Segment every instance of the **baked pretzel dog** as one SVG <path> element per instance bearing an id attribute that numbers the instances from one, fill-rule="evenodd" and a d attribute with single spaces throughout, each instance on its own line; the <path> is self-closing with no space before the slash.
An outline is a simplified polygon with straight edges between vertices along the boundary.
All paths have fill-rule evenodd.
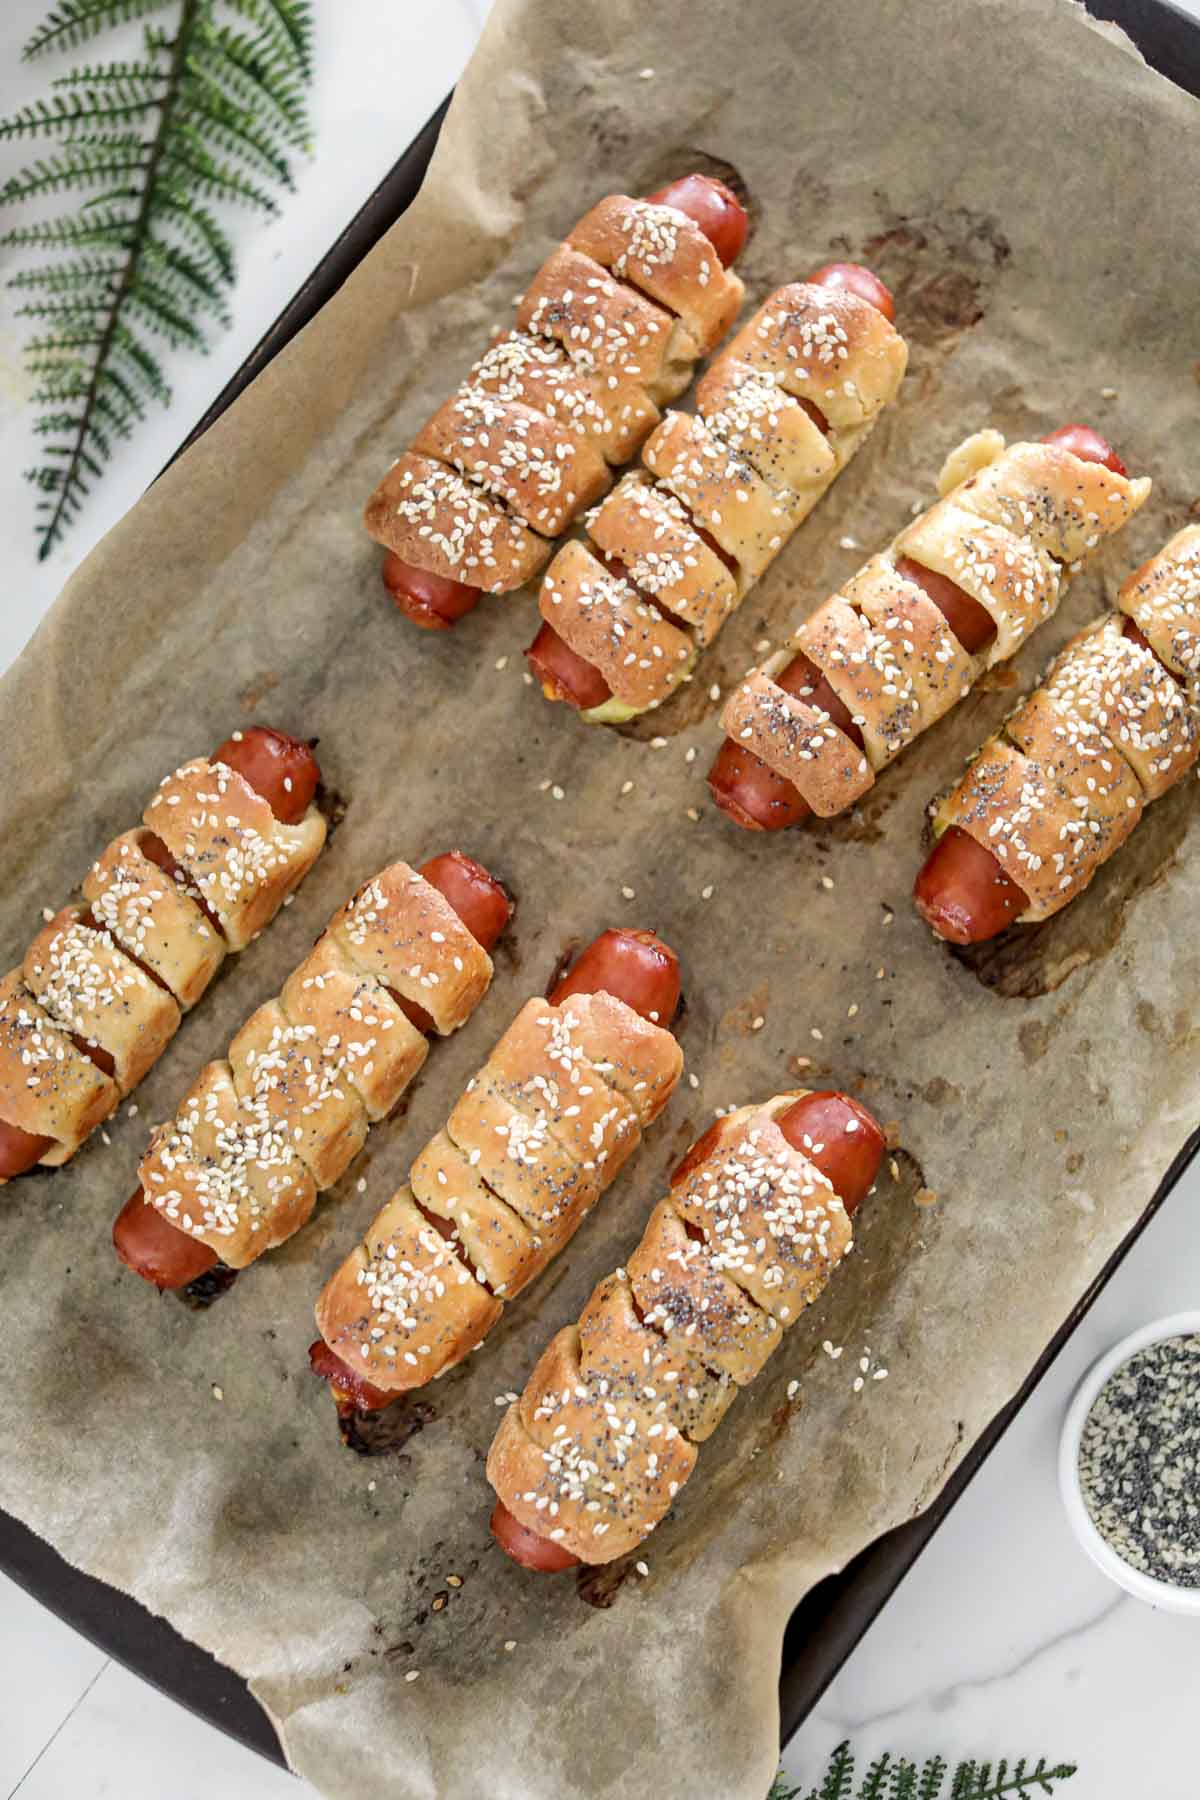
<path id="1" fill-rule="evenodd" d="M 315 861 L 325 841 L 326 823 L 313 802 L 321 771 L 309 746 L 265 727 L 235 733 L 210 756 L 187 762 L 164 780 L 144 810 L 142 826 L 114 838 L 86 876 L 80 899 L 49 915 L 18 966 L 0 980 L 0 1185 L 36 1165 L 61 1167 L 147 1073 L 213 978 L 228 951 L 240 951 L 266 926 Z"/>
<path id="2" fill-rule="evenodd" d="M 315 1310 L 320 1337 L 309 1352 L 312 1370 L 330 1382 L 341 1415 L 371 1413 L 447 1371 L 481 1343 L 511 1302 L 570 1240 L 668 1101 L 682 1072 L 682 1054 L 668 1028 L 680 998 L 675 954 L 650 932 L 622 929 L 603 932 L 545 1000 L 528 1001 L 411 1169 L 409 1184 L 392 1198 L 321 1293 Z"/>
<path id="3" fill-rule="evenodd" d="M 715 803 L 745 829 L 780 830 L 811 815 L 832 816 L 853 805 L 909 743 L 949 711 L 985 670 L 1013 656 L 1030 633 L 1055 612 L 1070 573 L 1100 540 L 1123 527 L 1151 491 L 1149 479 L 1130 480 L 1111 446 L 1088 428 L 1072 424 L 1035 443 L 1006 443 L 991 429 L 969 438 L 949 456 L 939 478 L 940 500 L 909 524 L 794 631 L 786 646 L 748 676 L 727 700 L 722 721 L 728 734 L 707 778 Z"/>
<path id="4" fill-rule="evenodd" d="M 804 1308 L 814 1300 L 852 1245 L 851 1217 L 875 1181 L 885 1142 L 872 1115 L 843 1093 L 797 1090 L 732 1112 L 717 1121 L 682 1160 L 628 1264 L 597 1285 L 578 1322 L 557 1333 L 502 1422 L 488 1456 L 487 1475 L 498 1496 L 491 1529 L 506 1554 L 526 1567 L 547 1572 L 614 1560 L 638 1545 L 666 1515 L 697 1461 L 697 1447 L 715 1430 L 739 1389 L 752 1381 Z"/>
<path id="5" fill-rule="evenodd" d="M 383 580 L 404 615 L 425 629 L 446 629 L 475 607 L 483 592 L 502 593 L 521 586 L 541 569 L 556 537 L 609 487 L 612 467 L 627 462 L 660 419 L 659 406 L 686 388 L 697 360 L 725 336 L 741 306 L 743 284 L 727 270 L 744 243 L 748 217 L 732 193 L 718 181 L 692 174 L 642 201 L 615 194 L 592 208 L 543 264 L 519 304 L 516 329 L 498 338 L 388 472 L 366 505 L 365 527 L 387 550 Z"/>
<path id="6" fill-rule="evenodd" d="M 1200 744 L 1200 525 L 1180 531 L 1120 588 L 1116 608 L 1075 636 L 1051 665 L 1044 681 L 983 747 L 960 782 L 935 808 L 932 823 L 937 842 L 914 884 L 914 903 L 937 935 L 961 945 L 986 940 L 1014 922 L 1034 922 L 1050 917 L 1077 896 L 1135 828 L 1146 804 L 1163 795 L 1196 762 Z"/>
<path id="7" fill-rule="evenodd" d="M 544 623 L 527 654 L 548 698 L 573 704 L 589 722 L 619 723 L 660 704 L 688 677 L 697 658 L 861 445 L 904 378 L 908 347 L 893 327 L 894 301 L 885 286 L 859 265 L 835 264 L 774 292 L 711 367 L 697 388 L 697 415 L 669 412 L 642 449 L 644 468 L 625 477 L 587 520 L 593 547 L 574 540 L 561 548 L 543 582 L 539 604 Z"/>
<path id="8" fill-rule="evenodd" d="M 492 981 L 490 951 L 508 922 L 512 907 L 502 887 L 478 864 L 455 851 L 427 862 L 419 872 L 398 861 L 367 882 L 338 912 L 276 997 L 257 1009 L 236 1035 L 225 1059 L 205 1066 L 171 1120 L 157 1129 L 139 1169 L 139 1186 L 118 1217 L 112 1234 L 119 1259 L 160 1290 L 187 1287 L 222 1266 L 220 1287 L 266 1251 L 287 1240 L 307 1222 L 319 1193 L 333 1185 L 360 1152 L 370 1126 L 390 1114 L 428 1055 L 428 1032 L 446 1036 L 467 1022 Z"/>

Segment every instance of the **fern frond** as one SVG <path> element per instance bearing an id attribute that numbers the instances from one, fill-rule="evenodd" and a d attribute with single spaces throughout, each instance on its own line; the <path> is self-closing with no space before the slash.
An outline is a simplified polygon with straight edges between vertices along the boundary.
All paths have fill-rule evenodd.
<path id="1" fill-rule="evenodd" d="M 210 322 L 230 323 L 225 294 L 234 281 L 234 251 L 212 203 L 235 203 L 271 214 L 278 209 L 272 188 L 293 185 L 288 151 L 309 141 L 304 89 L 311 62 L 311 9 L 306 0 L 59 0 L 27 47 L 29 55 L 82 42 L 111 26 L 170 10 L 173 23 L 145 25 L 142 55 L 71 70 L 53 82 L 47 94 L 0 123 L 0 139 L 49 138 L 61 146 L 8 180 L 0 199 L 15 202 L 64 191 L 79 195 L 77 212 L 6 231 L 0 242 L 18 250 L 43 249 L 68 253 L 64 262 L 20 271 L 8 284 L 24 296 L 18 312 L 39 323 L 26 355 L 37 384 L 41 457 L 30 478 L 38 492 L 40 554 L 46 556 L 78 513 L 91 483 L 153 403 L 168 404 L 171 390 L 155 344 L 206 352 Z"/>
<path id="2" fill-rule="evenodd" d="M 948 1766 L 945 1760 L 939 1755 L 935 1755 L 926 1762 L 922 1770 L 915 1800 L 939 1800 Z"/>
<path id="3" fill-rule="evenodd" d="M 127 251 L 132 243 L 134 220 L 113 210 L 108 214 L 93 212 L 84 217 L 65 216 L 23 227 L 13 227 L 0 237 L 0 246 L 16 248 L 61 248 L 106 247 Z"/>
<path id="4" fill-rule="evenodd" d="M 202 25 L 196 34 L 188 55 L 192 66 L 207 75 L 243 107 L 257 111 L 267 106 L 271 123 L 277 123 L 296 147 L 307 150 L 311 143 L 302 83 L 294 67 L 271 52 L 271 47 L 223 25 Z"/>
<path id="5" fill-rule="evenodd" d="M 312 75 L 312 7 L 306 0 L 228 0 L 231 9 L 246 19 L 249 24 L 257 27 L 264 39 L 273 40 L 291 56 L 305 79 Z"/>
<path id="6" fill-rule="evenodd" d="M 0 141 L 42 136 L 50 136 L 71 141 L 77 132 L 112 125 L 122 126 L 132 121 L 146 118 L 162 105 L 161 98 L 156 94 L 144 92 L 136 83 L 115 83 L 109 88 L 67 89 L 52 93 L 48 99 L 40 98 L 0 121 Z"/>
<path id="7" fill-rule="evenodd" d="M 139 174 L 144 164 L 144 146 L 134 153 L 133 149 L 72 145 L 67 153 L 38 160 L 9 179 L 0 190 L 0 204 L 11 204 L 30 197 L 80 188 L 92 183 Z"/>
<path id="8" fill-rule="evenodd" d="M 887 1792 L 887 1800 L 918 1800 L 917 1785 L 919 1771 L 914 1763 L 901 1759 L 895 1762 L 891 1770 L 889 1786 Z"/>
<path id="9" fill-rule="evenodd" d="M 252 114 L 228 98 L 218 85 L 202 75 L 190 77 L 180 116 L 193 132 L 220 150 L 243 159 L 262 172 L 271 175 L 289 190 L 295 188 L 291 168 L 268 129 L 258 124 Z"/>
<path id="10" fill-rule="evenodd" d="M 51 294 L 61 294 L 88 287 L 120 273 L 122 265 L 119 261 L 104 262 L 97 258 L 85 257 L 70 263 L 41 265 L 15 273 L 6 280 L 6 287 L 20 291 L 39 291 Z"/>
<path id="11" fill-rule="evenodd" d="M 26 43 L 22 54 L 25 60 L 32 60 L 47 51 L 72 48 L 107 29 L 128 23 L 164 9 L 171 0 L 59 0 L 47 18 Z"/>
<path id="12" fill-rule="evenodd" d="M 162 218 L 212 266 L 226 285 L 232 286 L 235 278 L 235 266 L 231 241 L 211 211 L 197 202 L 180 189 L 164 184 L 161 198 Z"/>
<path id="13" fill-rule="evenodd" d="M 159 237 L 152 237 L 147 240 L 144 259 L 148 266 L 157 272 L 159 279 L 177 293 L 182 304 L 197 306 L 209 313 L 221 323 L 228 325 L 233 319 L 222 297 L 218 282 L 211 269 L 198 261 L 184 248 Z"/>
<path id="14" fill-rule="evenodd" d="M 168 174 L 174 172 L 194 191 L 208 198 L 249 205 L 272 214 L 277 213 L 278 207 L 272 196 L 245 175 L 233 162 L 212 156 L 196 133 L 180 120 L 175 120 L 169 141 L 163 148 L 163 165 Z"/>
<path id="15" fill-rule="evenodd" d="M 889 1775 L 892 1768 L 892 1756 L 885 1752 L 869 1766 L 859 1793 L 859 1800 L 886 1800 L 886 1791 Z"/>

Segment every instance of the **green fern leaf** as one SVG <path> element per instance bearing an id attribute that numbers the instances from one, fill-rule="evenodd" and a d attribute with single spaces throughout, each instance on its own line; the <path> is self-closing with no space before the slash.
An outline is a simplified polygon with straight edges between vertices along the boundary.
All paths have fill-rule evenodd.
<path id="1" fill-rule="evenodd" d="M 799 1800 L 801 1789 L 787 1786 L 787 1778 L 782 1770 L 777 1773 L 766 1800 Z"/>
<path id="2" fill-rule="evenodd" d="M 918 1770 L 915 1764 L 899 1758 L 893 1765 L 890 1775 L 890 1784 L 887 1791 L 887 1800 L 917 1800 L 917 1788 Z"/>
<path id="3" fill-rule="evenodd" d="M 917 1791 L 916 1800 L 939 1800 L 948 1766 L 945 1760 L 938 1754 L 928 1759 L 923 1766 Z"/>
<path id="4" fill-rule="evenodd" d="M 22 54 L 27 61 L 48 51 L 72 48 L 103 31 L 147 16 L 152 12 L 164 10 L 171 0 L 60 0 L 26 44 Z"/>
<path id="5" fill-rule="evenodd" d="M 258 29 L 265 38 L 276 40 L 294 60 L 305 78 L 311 76 L 312 36 L 312 7 L 303 0 L 229 0 L 230 7 Z"/>
<path id="6" fill-rule="evenodd" d="M 78 196 L 77 212 L 8 229 L 0 242 L 17 251 L 50 250 L 64 260 L 16 272 L 7 283 L 23 296 L 19 313 L 38 322 L 27 348 L 27 366 L 35 378 L 41 458 L 29 476 L 40 496 L 36 506 L 41 555 L 46 556 L 78 513 L 92 484 L 153 403 L 168 404 L 171 389 L 154 343 L 206 352 L 211 325 L 230 323 L 226 294 L 234 280 L 234 250 L 214 207 L 230 202 L 270 214 L 278 210 L 272 188 L 293 185 L 288 151 L 309 142 L 305 87 L 311 65 L 312 10 L 305 0 L 58 0 L 25 49 L 29 56 L 77 45 L 116 25 L 170 11 L 172 24 L 145 24 L 142 55 L 71 69 L 52 83 L 47 94 L 0 122 L 0 140 L 51 139 L 57 147 L 9 179 L 0 196 L 12 204 L 63 191 Z"/>
<path id="7" fill-rule="evenodd" d="M 885 1752 L 869 1767 L 862 1784 L 859 1795 L 859 1800 L 885 1800 L 892 1763 L 891 1755 Z"/>

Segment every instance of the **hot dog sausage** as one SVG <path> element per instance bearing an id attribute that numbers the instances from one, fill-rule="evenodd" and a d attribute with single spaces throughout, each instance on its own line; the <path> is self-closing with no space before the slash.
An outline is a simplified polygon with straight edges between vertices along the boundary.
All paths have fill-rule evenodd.
<path id="1" fill-rule="evenodd" d="M 953 633 L 970 655 L 983 650 L 996 636 L 996 624 L 984 607 L 947 576 L 928 568 L 903 555 L 896 562 L 897 572 L 920 588 L 939 609 Z"/>
<path id="2" fill-rule="evenodd" d="M 295 824 L 303 818 L 314 797 L 320 778 L 320 767 L 310 747 L 299 740 L 266 726 L 255 726 L 246 731 L 235 733 L 214 752 L 211 760 L 235 769 L 270 806 L 280 823 Z"/>
<path id="3" fill-rule="evenodd" d="M 643 1018 L 664 1028 L 669 1027 L 679 1004 L 680 990 L 679 964 L 675 953 L 651 931 L 610 927 L 591 943 L 547 996 L 551 1004 L 558 1004 L 572 995 L 606 992 L 623 1001 Z"/>
<path id="4" fill-rule="evenodd" d="M 449 629 L 476 607 L 483 595 L 480 588 L 429 572 L 403 560 L 394 552 L 388 551 L 382 566 L 382 579 L 400 611 L 414 624 L 423 629 L 441 631 Z"/>
<path id="5" fill-rule="evenodd" d="M 883 1133 L 872 1115 L 848 1095 L 828 1089 L 804 1095 L 774 1120 L 791 1146 L 805 1154 L 826 1177 L 852 1217 L 876 1180 L 886 1143 Z"/>
<path id="6" fill-rule="evenodd" d="M 147 1202 L 140 1187 L 116 1219 L 113 1236 L 119 1258 L 131 1269 L 162 1289 L 183 1287 L 215 1265 L 219 1258 L 201 1242 L 173 1225 L 165 1215 Z M 442 893 L 483 948 L 490 951 L 503 931 L 513 908 L 502 886 L 479 863 L 454 850 L 429 860 L 418 872 Z M 392 997 L 419 1030 L 433 1032 L 433 1019 L 417 1004 L 393 992 Z"/>
<path id="7" fill-rule="evenodd" d="M 815 285 L 846 289 L 876 308 L 890 323 L 894 323 L 896 314 L 894 298 L 889 289 L 871 270 L 860 264 L 849 262 L 834 262 L 822 266 L 807 279 Z"/>
<path id="8" fill-rule="evenodd" d="M 646 196 L 651 204 L 671 206 L 690 217 L 709 240 L 724 267 L 729 267 L 736 259 L 744 246 L 749 223 L 747 213 L 731 190 L 718 179 L 693 172 Z"/>
<path id="9" fill-rule="evenodd" d="M 811 810 L 792 782 L 769 768 L 760 758 L 727 736 L 706 778 L 716 805 L 743 828 L 774 831 L 788 828 L 809 816 Z M 822 671 L 803 653 L 797 654 L 774 679 L 779 687 L 826 712 L 831 721 L 861 749 L 863 742 L 862 732 Z"/>
<path id="10" fill-rule="evenodd" d="M 1126 476 L 1128 471 L 1112 446 L 1092 428 L 1077 422 L 1063 426 L 1045 435 L 1041 441 L 1062 446 L 1081 460 L 1097 463 L 1122 476 Z"/>
<path id="11" fill-rule="evenodd" d="M 118 1257 L 129 1268 L 162 1291 L 182 1288 L 215 1266 L 220 1258 L 209 1246 L 177 1227 L 160 1211 L 147 1201 L 143 1190 L 139 1187 L 119 1213 L 113 1227 L 113 1243 Z"/>
<path id="12" fill-rule="evenodd" d="M 970 834 L 953 825 L 942 834 L 917 877 L 913 892 L 915 906 L 937 936 L 961 945 L 985 941 L 1006 928 L 1029 906 L 1028 897 L 1006 872 L 996 857 Z"/>
<path id="13" fill-rule="evenodd" d="M 309 1348 L 309 1362 L 312 1372 L 328 1382 L 339 1407 L 362 1412 L 380 1411 L 397 1398 L 395 1392 L 377 1388 L 343 1362 L 319 1337 Z"/>
<path id="14" fill-rule="evenodd" d="M 490 1530 L 497 1543 L 509 1558 L 521 1566 L 540 1573 L 555 1573 L 581 1565 L 581 1559 L 560 1545 L 540 1536 L 519 1522 L 501 1500 L 497 1500 L 490 1519 Z"/>
<path id="15" fill-rule="evenodd" d="M 525 653 L 547 699 L 568 703 L 581 711 L 605 704 L 611 697 L 611 691 L 599 670 L 591 663 L 576 653 L 548 623 L 544 623 Z"/>
<path id="16" fill-rule="evenodd" d="M 54 1140 L 28 1133 L 0 1118 L 0 1179 L 7 1180 L 23 1173 L 34 1166 L 52 1146 Z"/>

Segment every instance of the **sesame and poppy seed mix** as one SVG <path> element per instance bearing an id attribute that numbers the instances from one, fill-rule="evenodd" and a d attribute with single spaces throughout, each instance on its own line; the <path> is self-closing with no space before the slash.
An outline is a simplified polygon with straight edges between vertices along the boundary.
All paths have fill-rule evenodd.
<path id="1" fill-rule="evenodd" d="M 1083 1497 L 1090 1517 L 1103 1538 L 1126 1563 L 1151 1578 L 1179 1588 L 1200 1589 L 1200 1333 L 1167 1339 L 1143 1348 L 1110 1377 L 1095 1400 L 1084 1424 L 1079 1452 L 1079 1470 Z"/>

